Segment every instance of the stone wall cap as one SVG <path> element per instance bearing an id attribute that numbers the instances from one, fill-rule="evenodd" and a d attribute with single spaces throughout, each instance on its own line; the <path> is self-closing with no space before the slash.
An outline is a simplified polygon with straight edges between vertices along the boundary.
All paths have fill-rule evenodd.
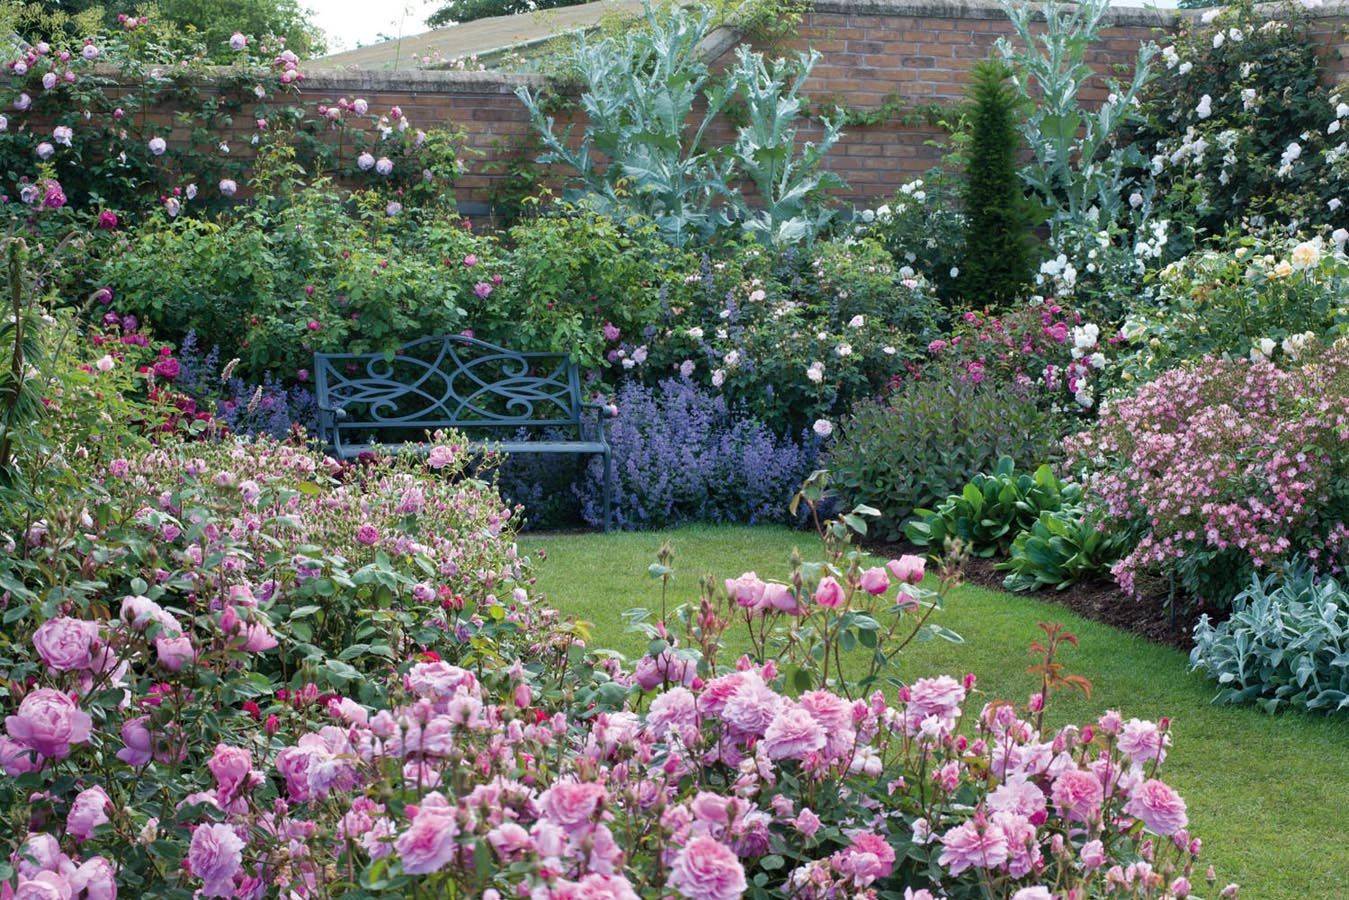
<path id="1" fill-rule="evenodd" d="M 861 15 L 885 15 L 980 20 L 1005 18 L 1005 13 L 997 0 L 815 0 L 814 10 L 818 12 Z M 1173 27 L 1184 18 L 1198 18 L 1208 11 L 1204 9 L 1184 10 L 1122 5 L 1113 7 L 1105 13 L 1104 21 L 1108 25 L 1134 25 L 1166 28 Z M 1349 18 L 1349 0 L 1333 0 L 1325 2 L 1312 1 L 1299 4 L 1311 18 Z M 1257 8 L 1270 13 L 1277 13 L 1281 4 L 1268 3 Z M 1033 6 L 1041 5 L 1031 0 Z"/>

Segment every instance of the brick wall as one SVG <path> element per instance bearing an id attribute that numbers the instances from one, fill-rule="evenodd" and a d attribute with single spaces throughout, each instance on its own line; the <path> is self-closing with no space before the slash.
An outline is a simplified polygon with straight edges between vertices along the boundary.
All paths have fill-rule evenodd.
<path id="1" fill-rule="evenodd" d="M 999 6 L 987 0 L 818 0 L 793 41 L 774 51 L 813 48 L 823 55 L 806 89 L 816 101 L 840 102 L 853 109 L 876 109 L 896 96 L 909 107 L 950 104 L 961 99 L 972 64 L 989 55 L 997 38 L 1011 35 L 1011 28 Z M 424 70 L 405 72 L 318 72 L 305 81 L 304 96 L 316 105 L 343 96 L 364 96 L 375 110 L 398 104 L 415 126 L 452 125 L 464 131 L 473 154 L 456 192 L 462 209 L 473 216 L 484 213 L 494 185 L 505 176 L 505 166 L 520 153 L 531 130 L 523 108 L 512 92 L 521 84 L 539 84 L 538 76 Z M 890 121 L 879 125 L 851 127 L 827 160 L 849 183 L 845 198 L 861 201 L 891 194 L 899 185 L 937 164 L 942 152 L 929 144 L 944 137 L 939 128 Z M 1091 63 L 1100 73 L 1127 70 L 1141 41 L 1160 38 L 1176 27 L 1178 13 L 1119 7 L 1109 12 L 1103 42 L 1092 52 Z M 1349 79 L 1349 45 L 1346 41 L 1349 3 L 1317 7 L 1313 33 L 1332 78 Z M 712 54 L 724 61 L 733 42 L 725 35 Z M 729 124 L 713 131 L 712 140 L 729 140 L 734 133 Z"/>

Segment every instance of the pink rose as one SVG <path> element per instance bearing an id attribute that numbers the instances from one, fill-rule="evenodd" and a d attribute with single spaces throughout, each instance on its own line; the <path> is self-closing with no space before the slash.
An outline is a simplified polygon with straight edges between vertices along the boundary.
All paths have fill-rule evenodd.
<path id="1" fill-rule="evenodd" d="M 121 727 L 121 736 L 125 747 L 116 754 L 118 759 L 131 766 L 137 767 L 145 765 L 153 758 L 153 738 L 148 727 L 148 716 L 142 716 L 126 720 Z"/>
<path id="2" fill-rule="evenodd" d="M 1080 859 L 1085 870 L 1089 872 L 1101 867 L 1107 861 L 1102 840 L 1093 840 L 1084 844 L 1079 855 Z"/>
<path id="3" fill-rule="evenodd" d="M 809 754 L 822 750 L 826 743 L 825 730 L 809 711 L 799 706 L 780 710 L 765 731 L 761 745 L 771 759 L 803 759 Z"/>
<path id="4" fill-rule="evenodd" d="M 80 841 L 89 839 L 97 827 L 110 821 L 106 811 L 111 802 L 103 787 L 95 786 L 80 792 L 73 802 L 67 818 L 67 832 Z"/>
<path id="5" fill-rule="evenodd" d="M 528 832 L 521 826 L 513 822 L 506 822 L 489 831 L 487 835 L 488 842 L 501 859 L 506 860 L 519 856 L 533 848 L 533 841 Z"/>
<path id="6" fill-rule="evenodd" d="M 158 662 L 167 669 L 175 672 L 180 671 L 187 665 L 195 660 L 196 652 L 190 640 L 184 636 L 170 638 L 161 636 L 155 639 L 155 644 Z"/>
<path id="7" fill-rule="evenodd" d="M 102 856 L 94 856 L 84 862 L 68 875 L 68 880 L 72 890 L 78 894 L 82 892 L 83 900 L 116 900 L 117 892 L 114 866 Z"/>
<path id="8" fill-rule="evenodd" d="M 833 856 L 834 867 L 840 872 L 850 875 L 855 886 L 864 886 L 889 875 L 893 869 L 896 857 L 893 849 L 885 838 L 873 833 L 860 832 L 851 836 L 851 845 Z"/>
<path id="9" fill-rule="evenodd" d="M 840 607 L 845 601 L 844 591 L 841 585 L 831 576 L 825 576 L 819 583 L 814 593 L 814 601 L 822 607 L 832 609 Z"/>
<path id="10" fill-rule="evenodd" d="M 395 849 L 401 859 L 404 872 L 408 874 L 425 874 L 437 871 L 453 860 L 457 850 L 456 837 L 458 830 L 454 817 L 454 811 L 438 793 L 431 793 L 422 803 L 408 828 L 395 842 Z"/>
<path id="11" fill-rule="evenodd" d="M 743 867 L 736 855 L 731 849 L 710 836 L 698 836 L 689 841 L 679 853 L 670 869 L 668 886 L 689 900 L 738 900 L 748 888 Z"/>
<path id="12" fill-rule="evenodd" d="M 99 626 L 97 622 L 62 616 L 47 621 L 34 632 L 32 640 L 38 654 L 49 667 L 58 671 L 69 671 L 89 669 L 92 664 L 92 654 L 99 635 Z"/>
<path id="13" fill-rule="evenodd" d="M 0 769 L 13 778 L 28 772 L 36 771 L 41 766 L 34 758 L 33 752 L 29 749 L 20 745 L 7 737 L 0 736 Z"/>
<path id="14" fill-rule="evenodd" d="M 763 595 L 761 601 L 763 608 L 794 615 L 801 613 L 802 609 L 792 588 L 785 584 L 769 582 L 764 585 Z"/>
<path id="15" fill-rule="evenodd" d="M 1076 769 L 1069 769 L 1056 778 L 1052 787 L 1052 797 L 1061 814 L 1069 820 L 1086 823 L 1092 821 L 1098 816 L 1104 797 L 1103 787 L 1099 779 L 1092 773 Z"/>
<path id="16" fill-rule="evenodd" d="M 37 873 L 33 878 L 21 878 L 12 895 L 13 900 L 70 900 L 74 895 L 73 890 L 66 877 L 55 871 L 45 871 Z"/>
<path id="17" fill-rule="evenodd" d="M 243 649 L 248 652 L 257 653 L 272 649 L 278 646 L 278 641 L 266 626 L 260 623 L 249 623 L 244 630 L 244 642 Z"/>
<path id="18" fill-rule="evenodd" d="M 235 748 L 222 743 L 216 746 L 214 753 L 207 766 L 215 780 L 217 788 L 217 796 L 222 804 L 228 803 L 242 788 L 246 789 L 251 784 L 250 777 L 252 769 L 251 752 L 244 748 Z"/>
<path id="19" fill-rule="evenodd" d="M 766 585 L 753 571 L 744 573 L 736 579 L 726 579 L 724 583 L 729 598 L 741 608 L 752 610 L 762 610 L 762 603 Z"/>
<path id="20" fill-rule="evenodd" d="M 199 897 L 234 897 L 234 877 L 241 870 L 244 842 L 229 825 L 218 823 L 199 825 L 192 836 L 187 857 L 187 866 L 192 875 L 202 880 L 203 884 Z"/>
<path id="21" fill-rule="evenodd" d="M 561 781 L 549 788 L 540 798 L 541 818 L 562 828 L 570 834 L 584 833 L 593 823 L 606 798 L 604 786 L 591 782 Z"/>
<path id="22" fill-rule="evenodd" d="M 1129 801 L 1124 808 L 1125 812 L 1140 819 L 1150 831 L 1163 836 L 1171 836 L 1185 828 L 1188 823 L 1186 803 L 1174 790 L 1160 780 L 1150 779 L 1135 788 Z"/>
<path id="23" fill-rule="evenodd" d="M 52 689 L 43 688 L 28 694 L 20 704 L 17 715 L 6 717 L 6 727 L 9 734 L 17 743 L 50 759 L 60 759 L 69 755 L 71 745 L 85 742 L 90 738 L 93 720 L 65 694 Z"/>
<path id="24" fill-rule="evenodd" d="M 874 567 L 863 571 L 860 580 L 860 586 L 868 593 L 874 595 L 884 594 L 889 589 L 890 581 L 885 569 L 881 567 Z"/>
<path id="25" fill-rule="evenodd" d="M 887 562 L 886 567 L 897 580 L 909 584 L 919 584 L 925 576 L 925 563 L 923 558 L 915 555 L 908 554 Z"/>

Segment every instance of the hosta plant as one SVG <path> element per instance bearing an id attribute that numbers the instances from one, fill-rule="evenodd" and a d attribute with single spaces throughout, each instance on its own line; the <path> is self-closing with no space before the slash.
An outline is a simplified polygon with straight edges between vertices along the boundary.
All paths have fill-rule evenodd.
<path id="1" fill-rule="evenodd" d="M 1098 517 L 1075 507 L 1043 512 L 1030 527 L 1017 535 L 1011 544 L 1008 559 L 998 564 L 998 568 L 1009 572 L 1004 581 L 1004 588 L 1015 591 L 1032 591 L 1050 587 L 1060 591 L 1082 580 L 1108 574 L 1111 566 L 1124 551 L 1127 537 L 1124 533 L 1104 528 Z"/>
<path id="2" fill-rule="evenodd" d="M 1000 458 L 992 472 L 976 474 L 960 491 L 949 496 L 933 509 L 917 509 L 913 520 L 905 525 L 905 535 L 915 544 L 940 550 L 949 541 L 958 540 L 977 556 L 987 557 L 1006 552 L 1013 541 L 1045 512 L 1054 512 L 1080 504 L 1082 492 L 1080 485 L 1060 482 L 1049 465 L 1041 465 L 1033 473 L 1017 472 L 1014 460 L 1005 456 Z"/>
<path id="3" fill-rule="evenodd" d="M 1215 703 L 1254 703 L 1269 712 L 1299 707 L 1326 713 L 1342 713 L 1349 709 L 1349 592 L 1334 578 L 1316 576 L 1306 564 L 1296 564 L 1281 572 L 1253 578 L 1249 586 L 1234 598 L 1229 618 L 1216 623 L 1204 615 L 1195 627 L 1191 664 L 1217 681 L 1220 688 Z"/>

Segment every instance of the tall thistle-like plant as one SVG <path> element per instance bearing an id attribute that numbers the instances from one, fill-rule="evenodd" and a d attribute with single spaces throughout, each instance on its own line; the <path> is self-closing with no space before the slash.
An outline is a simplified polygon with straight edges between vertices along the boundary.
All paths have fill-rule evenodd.
<path id="1" fill-rule="evenodd" d="M 564 164 L 575 171 L 579 189 L 572 196 L 611 216 L 637 213 L 650 217 L 676 247 L 732 222 L 769 244 L 810 240 L 829 216 L 813 205 L 820 192 L 843 182 L 819 168 L 823 155 L 841 136 L 836 126 L 826 122 L 821 141 L 795 147 L 801 105 L 799 90 L 815 60 L 809 55 L 795 63 L 765 62 L 761 56 L 742 47 L 735 65 L 720 80 L 712 77 L 703 58 L 704 43 L 716 26 L 711 8 L 655 10 L 647 3 L 644 25 L 594 43 L 581 39 L 568 62 L 583 86 L 580 105 L 586 120 L 581 141 L 573 143 L 571 127 L 559 131 L 536 93 L 524 87 L 517 91 L 546 149 L 540 162 Z M 708 146 L 707 128 L 736 96 L 742 100 L 748 117 L 731 146 Z M 751 203 L 735 185 L 742 180 L 755 185 L 758 203 Z"/>
<path id="2" fill-rule="evenodd" d="M 1016 169 L 1021 140 L 1017 127 L 1018 115 L 1026 103 L 1010 85 L 1008 68 L 999 60 L 985 60 L 974 67 L 969 94 L 967 138 L 963 195 L 966 252 L 960 264 L 960 288 L 966 300 L 977 305 L 1004 305 L 1017 299 L 1033 278 L 1033 225 L 1037 214 Z"/>
<path id="3" fill-rule="evenodd" d="M 1140 46 L 1130 82 L 1126 85 L 1106 78 L 1110 90 L 1107 100 L 1094 112 L 1085 107 L 1080 96 L 1089 82 L 1101 76 L 1085 61 L 1088 50 L 1099 40 L 1102 22 L 1111 0 L 1083 0 L 1079 3 L 1046 2 L 1038 6 L 1016 0 L 1001 0 L 1019 41 L 999 40 L 998 48 L 1020 93 L 1033 101 L 1021 127 L 1033 158 L 1022 170 L 1022 177 L 1050 208 L 1050 225 L 1055 245 L 1062 244 L 1062 231 L 1104 227 L 1119 220 L 1124 212 L 1124 196 L 1134 183 L 1127 170 L 1146 164 L 1140 153 L 1131 146 L 1116 146 L 1113 140 L 1121 125 L 1135 116 L 1136 97 L 1152 76 L 1150 65 L 1157 48 L 1149 42 Z M 1044 29 L 1032 28 L 1037 19 L 1044 20 Z"/>
<path id="4" fill-rule="evenodd" d="M 540 162 L 564 164 L 576 171 L 583 199 L 605 214 L 619 214 L 632 209 L 648 214 L 672 242 L 682 246 L 692 234 L 709 232 L 716 225 L 710 207 L 718 186 L 724 182 L 725 162 L 703 145 L 706 130 L 728 100 L 728 91 L 710 86 L 710 73 L 702 58 L 702 43 L 713 27 L 711 9 L 705 7 L 696 13 L 676 8 L 659 14 L 648 5 L 645 25 L 593 43 L 581 37 L 568 62 L 580 80 L 583 92 L 579 102 L 586 119 L 582 140 L 573 148 L 571 125 L 559 133 L 554 118 L 545 112 L 537 94 L 524 87 L 517 90 L 545 147 Z M 708 101 L 692 131 L 688 125 L 700 96 Z"/>
<path id="5" fill-rule="evenodd" d="M 730 76 L 746 106 L 746 123 L 740 126 L 734 146 L 736 171 L 755 185 L 762 206 L 747 209 L 742 200 L 737 206 L 743 228 L 765 243 L 779 245 L 810 239 L 832 219 L 833 211 L 820 202 L 822 192 L 845 184 L 835 173 L 822 169 L 823 158 L 843 134 L 837 122 L 823 118 L 820 142 L 806 142 L 797 150 L 798 123 L 802 105 L 799 93 L 820 55 L 814 51 L 799 56 L 795 61 L 775 60 L 770 62 L 743 45 L 737 51 L 737 64 Z"/>

